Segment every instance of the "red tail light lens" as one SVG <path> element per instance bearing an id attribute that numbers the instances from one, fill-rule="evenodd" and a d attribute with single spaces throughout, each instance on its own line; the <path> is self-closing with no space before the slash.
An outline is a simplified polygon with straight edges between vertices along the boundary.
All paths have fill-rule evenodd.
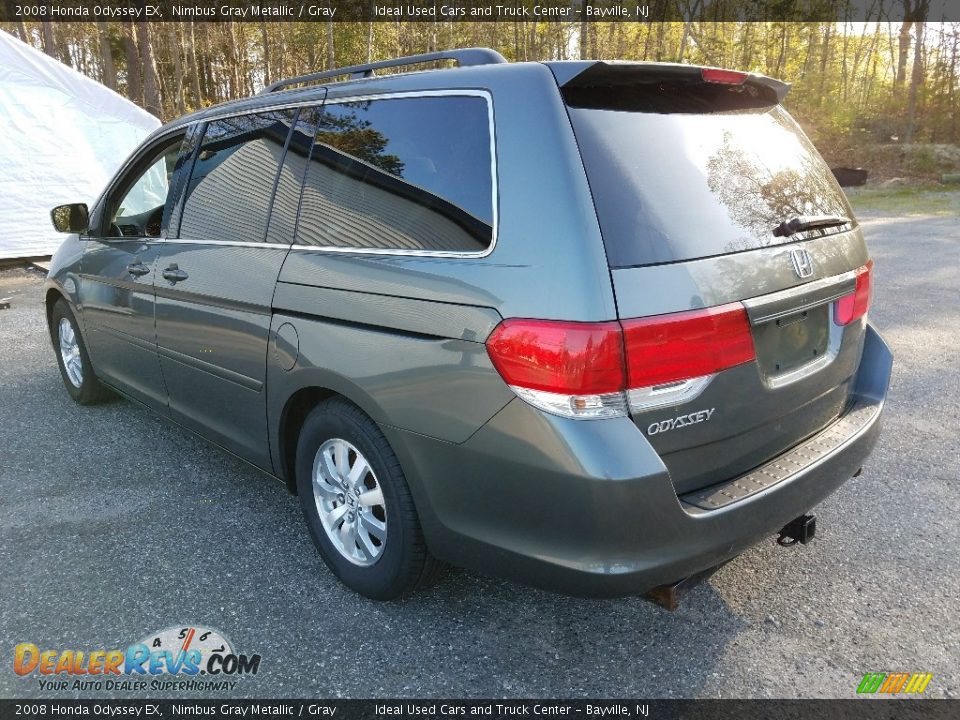
<path id="1" fill-rule="evenodd" d="M 701 75 L 704 82 L 734 85 L 739 85 L 745 82 L 749 75 L 745 72 L 715 68 L 702 68 Z"/>
<path id="2" fill-rule="evenodd" d="M 628 388 L 634 388 L 654 386 L 711 374 L 753 360 L 755 355 L 751 330 L 745 308 L 739 302 L 726 305 L 654 317 L 622 321 L 625 339 Z"/>
<path id="3" fill-rule="evenodd" d="M 837 300 L 835 308 L 835 322 L 840 325 L 847 325 L 864 316 L 868 311 L 871 297 L 872 285 L 872 273 L 873 261 L 871 260 L 857 270 L 855 291 L 851 294 Z"/>
<path id="4" fill-rule="evenodd" d="M 509 385 L 558 394 L 582 395 L 618 392 L 624 388 L 623 350 L 621 329 L 618 322 L 586 323 L 517 319 L 508 319 L 499 324 L 487 341 L 487 349 L 494 366 Z"/>
<path id="5" fill-rule="evenodd" d="M 710 375 L 730 367 L 751 361 L 755 355 L 750 325 L 744 308 L 739 302 L 713 308 L 617 322 L 585 323 L 519 319 L 506 319 L 493 331 L 486 344 L 491 361 L 504 380 L 527 402 L 546 411 L 569 417 L 591 418 L 623 416 L 627 411 L 627 390 L 652 387 Z"/>

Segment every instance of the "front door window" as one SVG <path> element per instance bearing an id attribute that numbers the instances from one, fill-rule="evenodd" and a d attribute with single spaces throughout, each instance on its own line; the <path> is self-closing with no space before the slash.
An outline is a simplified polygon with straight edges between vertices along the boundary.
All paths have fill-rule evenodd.
<path id="1" fill-rule="evenodd" d="M 112 237 L 160 237 L 165 207 L 170 198 L 169 193 L 172 178 L 181 146 L 181 138 L 159 150 L 157 156 L 141 174 L 119 194 L 119 199 L 113 203 L 108 234 Z"/>

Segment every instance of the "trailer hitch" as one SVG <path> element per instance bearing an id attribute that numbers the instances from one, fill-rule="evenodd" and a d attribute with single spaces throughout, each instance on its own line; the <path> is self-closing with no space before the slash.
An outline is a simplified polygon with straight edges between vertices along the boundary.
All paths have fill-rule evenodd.
<path id="1" fill-rule="evenodd" d="M 777 539 L 777 543 L 782 546 L 792 546 L 799 542 L 801 544 L 807 544 L 815 537 L 816 531 L 816 518 L 812 515 L 803 515 L 796 518 L 782 528 Z"/>

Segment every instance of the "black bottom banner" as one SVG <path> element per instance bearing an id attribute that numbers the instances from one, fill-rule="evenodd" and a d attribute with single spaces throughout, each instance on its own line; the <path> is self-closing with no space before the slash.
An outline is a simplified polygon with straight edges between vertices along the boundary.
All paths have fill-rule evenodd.
<path id="1" fill-rule="evenodd" d="M 960 717 L 960 700 L 873 700 L 864 698 L 849 700 L 471 700 L 186 700 L 0 700 L 0 718 L 74 718 L 336 718 L 340 720 L 396 718 L 513 718 L 636 718 L 708 720 L 714 719 L 843 720 L 909 719 L 950 720 Z"/>

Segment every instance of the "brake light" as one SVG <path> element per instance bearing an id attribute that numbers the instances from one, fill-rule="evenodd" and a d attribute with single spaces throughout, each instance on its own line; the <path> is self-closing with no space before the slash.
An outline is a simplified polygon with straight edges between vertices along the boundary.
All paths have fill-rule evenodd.
<path id="1" fill-rule="evenodd" d="M 727 305 L 648 318 L 622 321 L 625 337 L 628 385 L 629 389 L 660 385 L 708 375 L 753 360 L 755 356 L 752 334 L 745 308 L 740 302 Z"/>
<path id="2" fill-rule="evenodd" d="M 624 379 L 622 336 L 618 322 L 587 323 L 510 319 L 502 322 L 494 331 L 487 342 L 488 352 L 499 373 L 510 385 L 556 393 L 591 394 L 622 391 Z"/>
<path id="3" fill-rule="evenodd" d="M 518 319 L 504 320 L 493 332 L 487 342 L 488 353 L 497 371 L 518 395 L 534 406 L 565 417 L 590 418 L 624 416 L 627 412 L 628 394 L 648 387 L 659 393 L 659 387 L 711 375 L 724 369 L 753 360 L 755 356 L 751 331 L 745 309 L 739 302 L 724 306 L 619 322 L 581 323 Z"/>
<path id="4" fill-rule="evenodd" d="M 873 261 L 869 260 L 867 264 L 859 268 L 856 272 L 856 283 L 854 292 L 837 300 L 835 308 L 835 320 L 837 324 L 842 326 L 852 323 L 865 315 L 869 308 L 872 289 L 872 273 Z"/>
<path id="5" fill-rule="evenodd" d="M 734 85 L 739 85 L 744 83 L 749 76 L 746 72 L 715 68 L 702 68 L 701 75 L 704 82 Z"/>

